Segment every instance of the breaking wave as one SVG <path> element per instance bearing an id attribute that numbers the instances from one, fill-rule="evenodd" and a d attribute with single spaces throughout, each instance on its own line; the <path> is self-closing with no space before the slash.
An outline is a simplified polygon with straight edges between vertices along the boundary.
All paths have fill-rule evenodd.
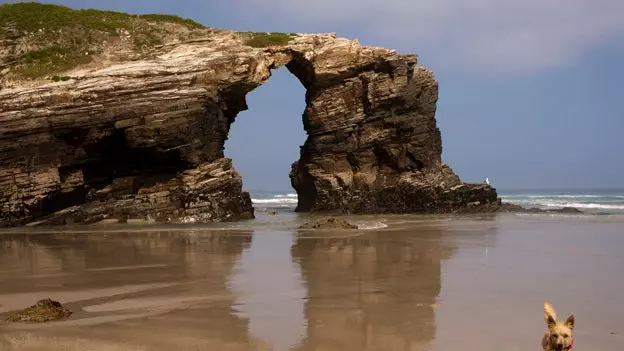
<path id="1" fill-rule="evenodd" d="M 284 207 L 296 207 L 298 199 L 297 194 L 293 193 L 288 193 L 286 194 L 274 194 L 267 196 L 258 196 L 252 198 L 252 204 L 257 205 L 271 206 Z"/>
<path id="2" fill-rule="evenodd" d="M 566 207 L 572 207 L 591 212 L 624 213 L 624 195 L 618 192 L 610 194 L 508 194 L 500 195 L 503 201 L 520 205 L 524 207 L 535 207 L 543 209 L 554 209 Z"/>
<path id="3" fill-rule="evenodd" d="M 367 222 L 365 223 L 355 223 L 358 227 L 358 229 L 370 230 L 373 229 L 381 229 L 386 228 L 389 226 L 388 225 L 382 222 Z"/>

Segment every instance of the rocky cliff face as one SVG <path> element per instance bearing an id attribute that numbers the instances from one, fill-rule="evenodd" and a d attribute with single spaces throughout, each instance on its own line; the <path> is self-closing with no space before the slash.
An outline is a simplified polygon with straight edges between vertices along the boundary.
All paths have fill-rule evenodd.
<path id="1" fill-rule="evenodd" d="M 271 70 L 285 65 L 307 89 L 303 122 L 308 138 L 301 150 L 301 158 L 292 166 L 291 181 L 299 196 L 298 211 L 403 212 L 450 212 L 472 205 L 496 202 L 496 191 L 488 186 L 463 184 L 450 168 L 441 163 L 442 142 L 435 118 L 438 86 L 431 71 L 417 66 L 417 57 L 381 48 L 360 46 L 357 41 L 339 38 L 331 34 L 291 35 L 288 42 L 262 47 L 250 46 L 239 33 L 220 31 L 205 38 L 163 45 L 144 58 L 75 68 L 67 72 L 61 81 L 18 81 L 0 91 L 0 224 L 19 225 L 30 223 L 88 223 L 107 218 L 127 219 L 136 218 L 170 222 L 206 222 L 252 218 L 253 212 L 249 194 L 242 191 L 242 180 L 223 153 L 230 126 L 239 112 L 246 109 L 245 95 L 269 79 Z"/>

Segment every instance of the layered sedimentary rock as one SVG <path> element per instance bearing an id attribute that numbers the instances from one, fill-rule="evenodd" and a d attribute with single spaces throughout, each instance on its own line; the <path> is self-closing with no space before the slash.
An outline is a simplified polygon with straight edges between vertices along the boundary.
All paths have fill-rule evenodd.
<path id="1" fill-rule="evenodd" d="M 236 32 L 213 32 L 210 37 L 162 46 L 148 57 L 125 62 L 112 62 L 70 70 L 62 81 L 19 82 L 0 91 L 0 221 L 4 226 L 30 223 L 89 223 L 107 218 L 138 218 L 169 222 L 210 222 L 254 217 L 249 194 L 242 191 L 242 180 L 224 156 L 224 145 L 231 124 L 239 112 L 246 109 L 245 95 L 269 79 L 271 70 L 284 66 L 299 79 L 307 90 L 303 124 L 308 136 L 290 176 L 299 197 L 298 211 L 401 212 L 452 212 L 462 208 L 496 201 L 496 191 L 489 186 L 463 184 L 450 168 L 441 162 L 442 142 L 435 118 L 438 85 L 431 71 L 417 66 L 417 57 L 382 48 L 361 46 L 357 41 L 336 37 L 332 34 L 296 35 L 286 44 L 258 48 L 247 45 Z"/>

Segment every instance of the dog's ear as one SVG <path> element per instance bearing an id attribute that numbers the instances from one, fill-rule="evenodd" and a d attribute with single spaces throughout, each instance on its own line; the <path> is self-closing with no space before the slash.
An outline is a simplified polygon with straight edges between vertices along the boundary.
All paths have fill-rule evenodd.
<path id="1" fill-rule="evenodd" d="M 574 315 L 571 314 L 568 318 L 565 323 L 565 326 L 571 329 L 571 330 L 574 329 L 575 324 L 575 320 Z"/>
<path id="2" fill-rule="evenodd" d="M 554 328 L 556 324 L 556 320 L 551 316 L 550 315 L 546 317 L 546 322 L 549 329 L 550 329 Z"/>
<path id="3" fill-rule="evenodd" d="M 553 308 L 548 302 L 544 302 L 544 314 L 545 320 L 549 328 L 551 328 L 555 326 L 556 322 L 556 314 Z"/>
<path id="4" fill-rule="evenodd" d="M 548 318 L 549 316 L 556 320 L 557 316 L 555 311 L 551 304 L 547 302 L 544 302 L 544 311 L 546 320 L 548 320 Z"/>

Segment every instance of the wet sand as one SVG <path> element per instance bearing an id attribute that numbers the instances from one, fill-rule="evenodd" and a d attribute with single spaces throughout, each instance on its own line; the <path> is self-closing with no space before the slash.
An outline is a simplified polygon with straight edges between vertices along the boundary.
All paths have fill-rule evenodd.
<path id="1" fill-rule="evenodd" d="M 562 319 L 571 311 L 576 316 L 575 350 L 619 350 L 624 343 L 624 301 L 622 272 L 624 265 L 624 217 L 515 215 L 451 217 L 423 216 L 361 216 L 348 218 L 369 229 L 349 231 L 301 231 L 296 229 L 304 218 L 287 211 L 276 216 L 260 213 L 256 221 L 198 227 L 151 227 L 114 225 L 91 227 L 8 230 L 0 233 L 0 314 L 26 307 L 45 297 L 56 299 L 75 312 L 68 320 L 43 324 L 0 324 L 0 350 L 346 350 L 504 350 L 538 350 L 545 327 L 541 306 L 544 299 L 551 301 Z"/>

